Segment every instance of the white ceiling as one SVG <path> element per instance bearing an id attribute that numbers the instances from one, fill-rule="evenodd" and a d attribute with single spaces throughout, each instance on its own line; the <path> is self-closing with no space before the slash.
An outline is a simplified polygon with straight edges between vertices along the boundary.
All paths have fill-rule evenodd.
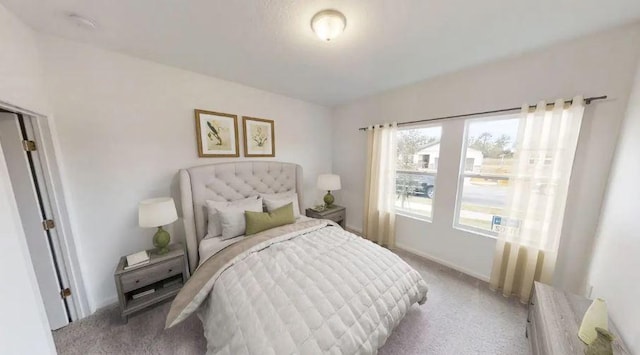
<path id="1" fill-rule="evenodd" d="M 11 11 L 37 30 L 127 53 L 131 55 L 241 83 L 274 92 L 330 106 L 442 74 L 600 30 L 640 18 L 640 0 L 414 0 L 177 0 L 0 0 Z M 336 8 L 347 16 L 346 32 L 332 43 L 319 41 L 311 31 L 309 22 L 314 13 L 325 8 Z M 73 24 L 65 17 L 71 11 L 97 21 L 98 29 L 90 31 Z"/>

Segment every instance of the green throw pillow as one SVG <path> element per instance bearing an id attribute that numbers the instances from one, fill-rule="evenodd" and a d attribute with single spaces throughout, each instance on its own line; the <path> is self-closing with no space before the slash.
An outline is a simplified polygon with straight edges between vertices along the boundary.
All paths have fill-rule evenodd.
<path id="1" fill-rule="evenodd" d="M 260 232 L 266 230 L 280 226 L 294 223 L 295 219 L 293 211 L 293 204 L 289 203 L 270 212 L 259 212 L 245 211 L 246 227 L 245 235 L 249 236 Z"/>

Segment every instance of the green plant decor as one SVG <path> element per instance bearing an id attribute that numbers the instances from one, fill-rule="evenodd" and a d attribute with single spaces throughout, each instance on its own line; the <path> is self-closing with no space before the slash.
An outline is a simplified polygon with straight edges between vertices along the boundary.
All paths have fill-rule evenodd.
<path id="1" fill-rule="evenodd" d="M 158 229 L 153 238 L 153 246 L 158 249 L 157 254 L 166 254 L 169 250 L 168 246 L 170 242 L 170 234 L 161 227 L 163 226 L 159 226 Z"/>
<path id="2" fill-rule="evenodd" d="M 585 351 L 585 355 L 613 355 L 612 344 L 611 344 L 614 338 L 613 334 L 606 330 L 602 328 L 596 327 L 597 337 L 588 347 Z"/>

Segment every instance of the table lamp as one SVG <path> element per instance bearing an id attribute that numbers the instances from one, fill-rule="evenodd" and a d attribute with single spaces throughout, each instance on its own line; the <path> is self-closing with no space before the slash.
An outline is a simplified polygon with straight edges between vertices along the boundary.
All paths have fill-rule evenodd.
<path id="1" fill-rule="evenodd" d="M 169 251 L 168 246 L 170 242 L 170 234 L 161 227 L 172 223 L 178 219 L 175 205 L 173 199 L 169 197 L 163 197 L 144 200 L 139 203 L 139 226 L 144 228 L 151 227 L 157 227 L 158 229 L 153 238 L 153 244 L 158 250 L 158 254 L 164 254 Z"/>
<path id="2" fill-rule="evenodd" d="M 334 197 L 331 193 L 331 191 L 341 190 L 341 181 L 339 175 L 331 174 L 322 174 L 318 176 L 317 183 L 317 188 L 321 190 L 326 190 L 327 192 L 323 199 L 325 203 L 325 207 L 329 208 L 333 207 Z"/>

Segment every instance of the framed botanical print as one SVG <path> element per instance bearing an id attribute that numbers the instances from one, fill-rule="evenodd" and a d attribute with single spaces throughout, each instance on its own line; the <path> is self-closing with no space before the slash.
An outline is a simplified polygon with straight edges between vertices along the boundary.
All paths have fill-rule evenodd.
<path id="1" fill-rule="evenodd" d="M 244 157 L 275 157 L 275 136 L 274 121 L 270 120 L 243 116 L 244 140 Z"/>
<path id="2" fill-rule="evenodd" d="M 238 119 L 236 115 L 195 109 L 195 114 L 198 151 L 199 157 L 239 157 L 238 124 Z"/>

